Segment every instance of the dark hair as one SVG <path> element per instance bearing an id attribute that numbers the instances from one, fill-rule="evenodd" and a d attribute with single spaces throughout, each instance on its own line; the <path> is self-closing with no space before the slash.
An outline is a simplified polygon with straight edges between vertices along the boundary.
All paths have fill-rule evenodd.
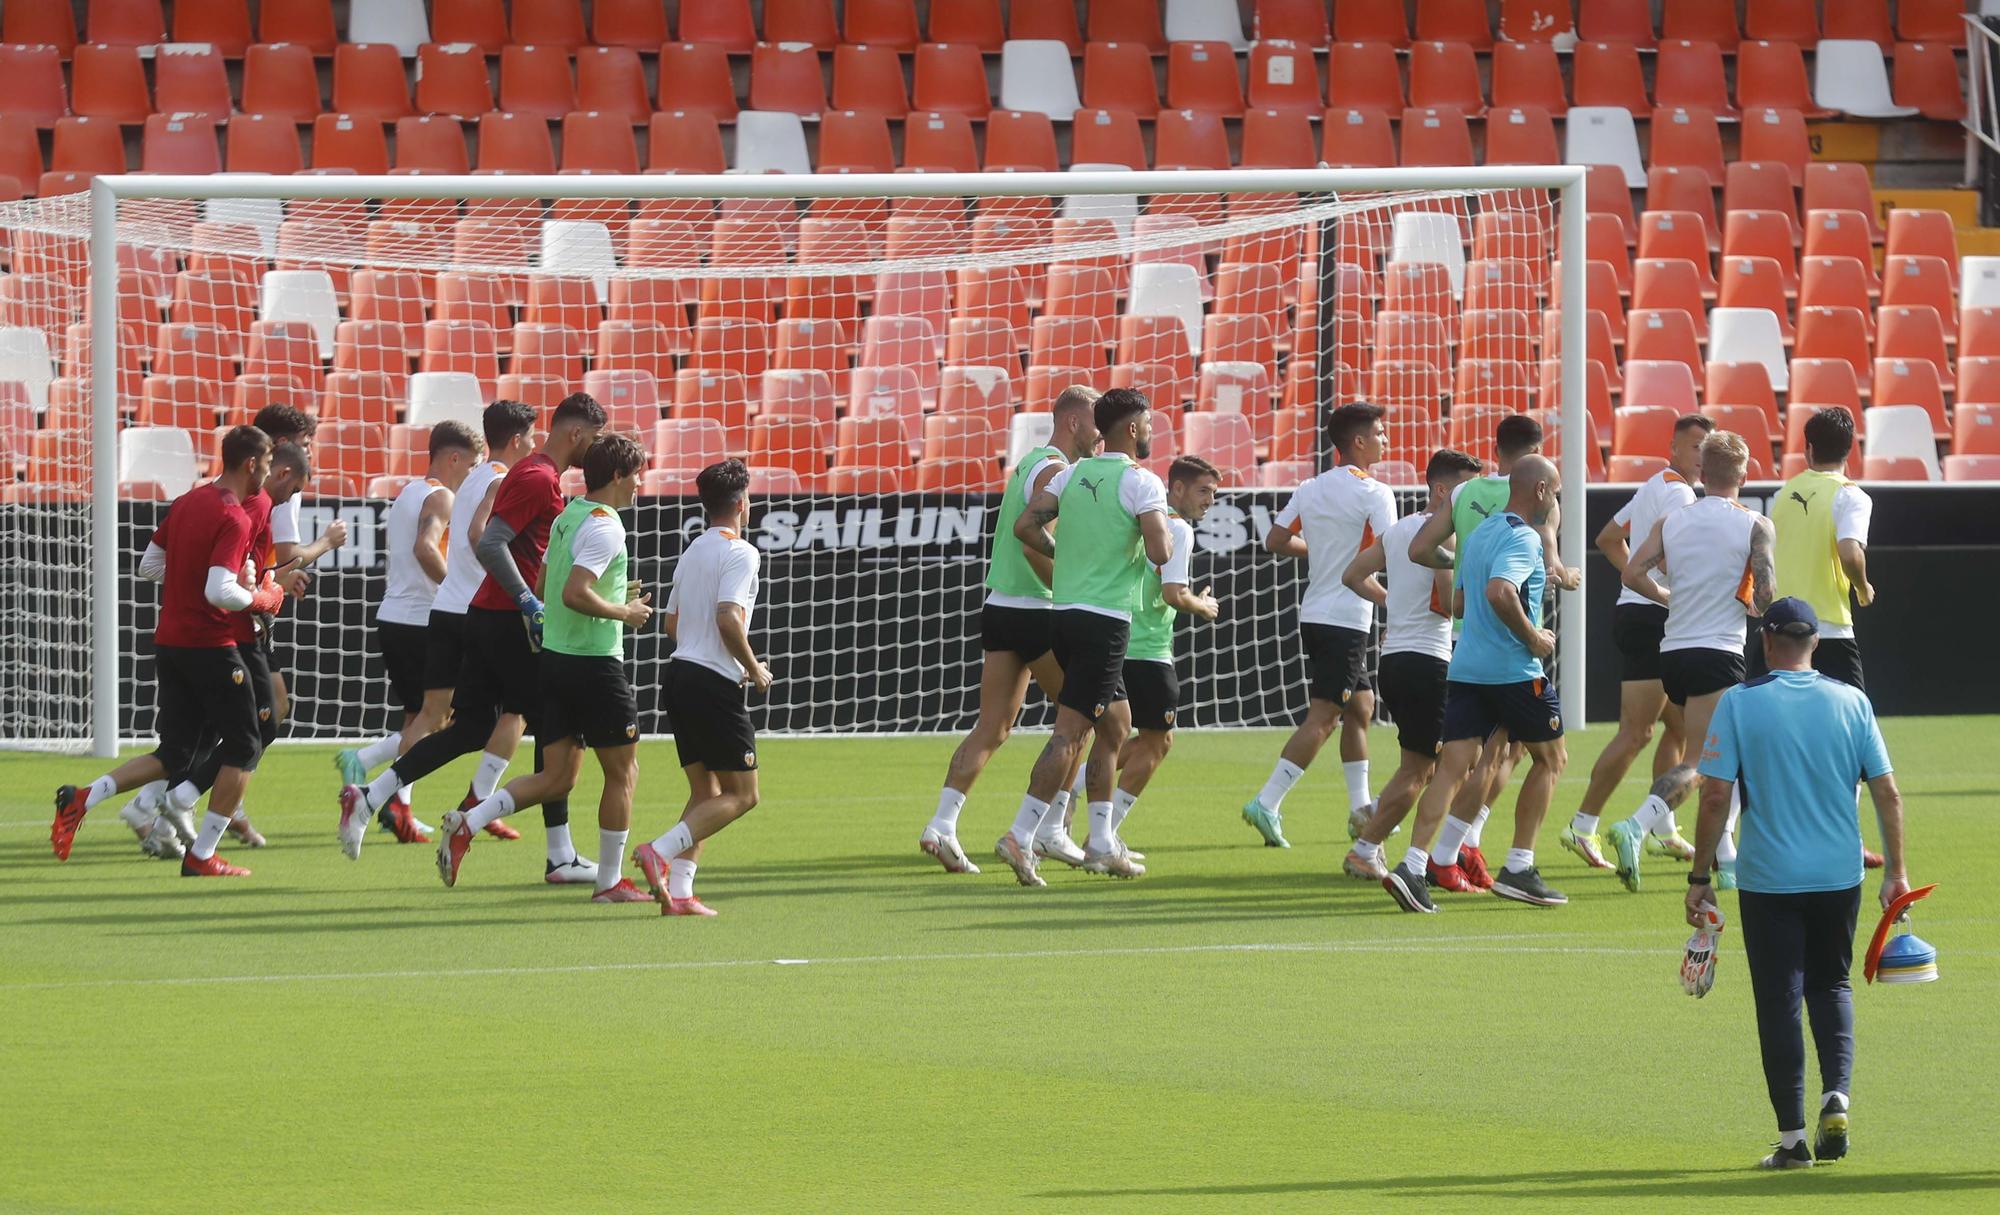
<path id="1" fill-rule="evenodd" d="M 579 392 L 566 397 L 556 407 L 551 418 L 551 429 L 569 422 L 578 421 L 590 427 L 602 427 L 606 421 L 606 415 L 601 405 L 590 394 Z"/>
<path id="2" fill-rule="evenodd" d="M 1712 433 L 1716 428 L 1716 423 L 1705 414 L 1695 412 L 1681 416 L 1674 425 L 1673 433 L 1677 436 L 1691 429 L 1700 428 L 1705 434 Z"/>
<path id="3" fill-rule="evenodd" d="M 1847 408 L 1835 406 L 1818 409 L 1804 424 L 1803 433 L 1809 463 L 1844 462 L 1848 457 L 1854 442 L 1854 420 Z"/>
<path id="4" fill-rule="evenodd" d="M 310 461 L 305 449 L 294 443 L 280 443 L 273 446 L 271 454 L 271 468 L 274 473 L 280 469 L 290 469 L 302 483 L 311 477 Z"/>
<path id="5" fill-rule="evenodd" d="M 1094 405 L 1094 423 L 1099 433 L 1107 436 L 1121 424 L 1133 416 L 1151 409 L 1149 401 L 1141 391 L 1129 388 L 1113 388 L 1099 396 Z"/>
<path id="6" fill-rule="evenodd" d="M 706 513 L 712 516 L 732 509 L 747 494 L 750 478 L 747 467 L 740 459 L 728 459 L 705 467 L 696 478 L 697 492 Z"/>
<path id="7" fill-rule="evenodd" d="M 1220 481 L 1221 473 L 1215 466 L 1201 457 L 1190 455 L 1182 455 L 1173 460 L 1169 467 L 1167 481 L 1171 484 L 1192 482 L 1204 476 L 1213 477 Z"/>
<path id="8" fill-rule="evenodd" d="M 272 450 L 271 438 L 262 430 L 251 425 L 239 425 L 230 429 L 220 444 L 221 463 L 223 471 L 229 471 Z"/>
<path id="9" fill-rule="evenodd" d="M 1435 452 L 1428 462 L 1425 473 L 1426 484 L 1436 484 L 1456 474 L 1479 474 L 1483 468 L 1482 462 L 1468 454 L 1449 447 Z"/>
<path id="10" fill-rule="evenodd" d="M 457 420 L 447 420 L 433 425 L 429 436 L 428 455 L 435 460 L 445 451 L 454 448 L 477 454 L 480 446 L 479 438 L 468 424 Z"/>
<path id="11" fill-rule="evenodd" d="M 254 417 L 252 424 L 267 435 L 273 445 L 311 438 L 316 429 L 316 418 L 291 405 L 283 403 L 272 403 L 261 408 Z"/>
<path id="12" fill-rule="evenodd" d="M 1525 413 L 1517 413 L 1504 418 L 1498 423 L 1495 433 L 1496 455 L 1505 458 L 1517 457 L 1540 445 L 1544 437 L 1544 429 L 1539 421 Z"/>
<path id="13" fill-rule="evenodd" d="M 1332 413 L 1328 432 L 1330 440 L 1341 454 L 1347 454 L 1357 438 L 1385 416 L 1386 410 L 1381 406 L 1364 402 L 1353 402 L 1336 408 Z"/>
<path id="14" fill-rule="evenodd" d="M 512 443 L 516 437 L 532 431 L 536 420 L 536 412 L 533 407 L 521 402 L 503 399 L 495 401 L 485 408 L 482 418 L 482 427 L 489 453 L 498 453 Z"/>
<path id="15" fill-rule="evenodd" d="M 583 465 L 587 491 L 593 492 L 619 478 L 636 473 L 645 467 L 648 457 L 640 444 L 631 438 L 621 434 L 607 433 L 597 437 L 585 455 Z"/>

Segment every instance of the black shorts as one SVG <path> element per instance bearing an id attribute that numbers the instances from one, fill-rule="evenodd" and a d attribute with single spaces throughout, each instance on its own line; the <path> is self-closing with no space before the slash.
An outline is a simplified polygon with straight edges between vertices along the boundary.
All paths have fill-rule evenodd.
<path id="1" fill-rule="evenodd" d="M 1669 609 L 1657 604 L 1618 603 L 1614 606 L 1612 618 L 1612 637 L 1620 657 L 1619 669 L 1621 682 L 1655 681 L 1661 678 L 1661 643 Z"/>
<path id="2" fill-rule="evenodd" d="M 1171 661 L 1127 659 L 1123 667 L 1123 681 L 1131 707 L 1132 727 L 1138 730 L 1171 731 L 1175 725 L 1179 688 L 1176 668 Z"/>
<path id="3" fill-rule="evenodd" d="M 541 681 L 544 700 L 541 724 L 544 744 L 567 737 L 594 749 L 633 745 L 638 739 L 636 698 L 622 656 L 578 656 L 544 650 L 541 655 Z"/>
<path id="4" fill-rule="evenodd" d="M 1059 704 L 1082 714 L 1094 723 L 1111 704 L 1127 698 L 1122 678 L 1130 629 L 1129 622 L 1080 608 L 1066 608 L 1055 611 L 1053 650 L 1065 674 Z"/>
<path id="5" fill-rule="evenodd" d="M 749 771 L 757 769 L 755 732 L 748 713 L 744 686 L 699 663 L 677 659 L 668 662 L 662 684 L 661 699 L 670 723 L 681 767 L 699 764 L 711 771 Z"/>
<path id="6" fill-rule="evenodd" d="M 1544 678 L 1506 684 L 1477 684 L 1454 681 L 1447 682 L 1444 705 L 1443 741 L 1447 743 L 1467 739 L 1487 740 L 1497 729 L 1505 729 L 1513 742 L 1534 743 L 1553 741 L 1563 736 L 1561 710 L 1555 687 Z"/>
<path id="7" fill-rule="evenodd" d="M 1356 691 L 1371 690 L 1367 661 L 1370 637 L 1366 631 L 1331 625 L 1305 623 L 1300 626 L 1307 659 L 1310 698 L 1344 705 Z"/>
<path id="8" fill-rule="evenodd" d="M 1856 638 L 1834 638 L 1820 637 L 1811 656 L 1811 666 L 1815 671 L 1866 692 L 1862 660 Z M 1768 667 L 1764 659 L 1760 623 L 1755 617 L 1748 622 L 1749 631 L 1746 653 L 1746 678 L 1753 679 L 1768 673 Z"/>
<path id="9" fill-rule="evenodd" d="M 425 627 L 426 646 L 422 679 L 425 691 L 456 688 L 464 657 L 466 614 L 433 610 Z"/>
<path id="10" fill-rule="evenodd" d="M 402 624 L 377 620 L 377 637 L 394 703 L 399 704 L 406 714 L 413 714 L 421 710 L 425 689 L 424 679 L 428 656 L 428 630 L 425 626 Z"/>
<path id="11" fill-rule="evenodd" d="M 259 681 L 235 645 L 211 648 L 156 646 L 156 719 L 159 744 L 154 753 L 172 779 L 185 779 L 192 771 L 203 747 L 212 744 L 222 766 L 253 769 L 263 748 L 256 685 Z"/>
<path id="12" fill-rule="evenodd" d="M 1397 727 L 1399 748 L 1412 753 L 1434 758 L 1441 751 L 1448 661 L 1433 655 L 1413 652 L 1383 654 L 1380 661 L 1379 696 Z"/>
<path id="13" fill-rule="evenodd" d="M 980 619 L 981 629 L 981 648 L 983 652 L 1013 652 L 1026 664 L 1036 661 L 1052 649 L 1053 610 L 1012 607 L 988 603 L 982 606 Z"/>
<path id="14" fill-rule="evenodd" d="M 1689 699 L 1717 693 L 1744 681 L 1745 663 L 1742 653 L 1702 648 L 1667 651 L 1659 655 L 1660 677 L 1668 699 L 1673 705 L 1684 706 Z"/>
<path id="15" fill-rule="evenodd" d="M 519 611 L 474 608 L 466 613 L 464 654 L 453 697 L 454 713 L 481 722 L 497 713 L 522 715 L 536 735 L 542 703 L 539 656 L 531 646 L 525 620 Z"/>

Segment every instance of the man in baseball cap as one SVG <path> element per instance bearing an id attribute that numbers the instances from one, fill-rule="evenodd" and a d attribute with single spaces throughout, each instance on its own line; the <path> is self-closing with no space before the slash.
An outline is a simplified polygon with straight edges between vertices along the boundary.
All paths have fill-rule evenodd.
<path id="1" fill-rule="evenodd" d="M 1887 859 L 1880 894 L 1884 906 L 1909 890 L 1904 868 L 1902 803 L 1870 702 L 1857 688 L 1815 672 L 1810 664 L 1820 625 L 1815 609 L 1801 598 L 1774 600 L 1761 619 L 1761 644 L 1769 672 L 1723 694 L 1700 750 L 1701 808 L 1686 902 L 1689 922 L 1700 927 L 1699 907 L 1716 902 L 1710 871 L 1728 817 L 1732 789 L 1740 791 L 1742 836 L 1736 861 L 1740 926 L 1753 992 L 1767 1086 L 1782 1138 L 1773 1152 L 1759 1163 L 1764 1168 L 1808 1167 L 1846 1155 L 1854 1036 L 1849 972 L 1864 869 L 1854 797 L 1856 773 L 1865 779 L 1876 808 Z M 1810 1008 L 1822 1088 L 1818 1136 L 1811 1150 L 1805 1145 L 1805 1055 L 1800 1020 L 1801 995 Z"/>

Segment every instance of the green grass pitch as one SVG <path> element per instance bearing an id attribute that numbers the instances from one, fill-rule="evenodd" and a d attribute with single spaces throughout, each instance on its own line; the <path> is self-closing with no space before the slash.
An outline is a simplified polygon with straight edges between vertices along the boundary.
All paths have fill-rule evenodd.
<path id="1" fill-rule="evenodd" d="M 1436 918 L 1399 915 L 1381 890 L 1340 876 L 1345 800 L 1330 750 L 1286 804 L 1291 851 L 1262 849 L 1236 810 L 1266 775 L 1280 734 L 1186 734 L 1125 833 L 1151 856 L 1149 876 L 1131 884 L 1055 871 L 1047 890 L 1020 890 L 989 849 L 1012 813 L 1040 738 L 1021 736 L 1003 750 L 968 804 L 961 833 L 984 875 L 949 878 L 915 848 L 952 744 L 945 739 L 772 741 L 763 749 L 764 804 L 711 844 L 698 884 L 719 920 L 663 920 L 648 907 L 592 907 L 582 890 L 542 886 L 538 815 L 520 815 L 521 843 L 478 842 L 456 891 L 438 885 L 430 851 L 372 834 L 359 863 L 338 852 L 329 748 L 282 747 L 257 777 L 249 803 L 271 846 L 224 853 L 256 870 L 250 880 L 184 882 L 169 864 L 144 860 L 110 806 L 92 813 L 69 864 L 55 863 L 45 840 L 52 786 L 99 772 L 92 760 L 0 757 L 0 1015 L 6 1054 L 0 1112 L 0 1210 L 74 1212 L 1064 1210 L 1656 1210 L 1691 1198 L 1817 1212 L 2000 1208 L 1990 1112 L 2000 1065 L 2000 922 L 1987 880 L 2000 790 L 1993 717 L 1885 722 L 1909 810 L 1912 879 L 1943 884 L 1916 921 L 1941 954 L 1941 983 L 1860 989 L 1853 1156 L 1812 1173 L 1761 1175 L 1748 1168 L 1773 1136 L 1738 942 L 1725 935 L 1716 991 L 1699 1003 L 1679 993 L 1682 872 L 1658 861 L 1637 897 L 1556 846 L 1606 727 L 1572 739 L 1572 763 L 1540 841 L 1543 870 L 1572 900 L 1558 911 L 1450 895 Z M 684 797 L 669 743 L 646 745 L 635 841 L 665 828 Z M 419 788 L 419 814 L 432 823 L 464 786 L 464 763 Z M 578 842 L 594 848 L 594 778 L 578 795 Z M 1377 787 L 1387 777 L 1394 735 L 1376 731 Z M 1642 789 L 1632 776 L 1613 809 L 1623 815 Z M 1507 838 L 1511 792 L 1494 823 Z"/>

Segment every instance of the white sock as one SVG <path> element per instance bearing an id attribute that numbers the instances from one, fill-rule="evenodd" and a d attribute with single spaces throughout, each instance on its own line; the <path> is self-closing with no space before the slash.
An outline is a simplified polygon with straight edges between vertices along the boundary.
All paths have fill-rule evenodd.
<path id="1" fill-rule="evenodd" d="M 1051 803 L 1041 801 L 1031 795 L 1025 795 L 1010 833 L 1024 852 L 1030 847 L 1041 824 L 1051 813 Z"/>
<path id="2" fill-rule="evenodd" d="M 1791 1149 L 1803 1144 L 1805 1137 L 1804 1129 L 1781 1131 L 1781 1138 L 1780 1147 L 1784 1149 Z"/>
<path id="3" fill-rule="evenodd" d="M 200 798 L 201 792 L 191 781 L 184 781 L 168 791 L 168 799 L 176 809 L 184 813 L 190 812 Z"/>
<path id="4" fill-rule="evenodd" d="M 1430 853 L 1431 859 L 1440 866 L 1447 866 L 1456 863 L 1470 825 L 1448 814 Z"/>
<path id="5" fill-rule="evenodd" d="M 399 787 L 394 799 L 407 806 L 413 804 L 413 795 L 414 785 L 406 784 Z"/>
<path id="6" fill-rule="evenodd" d="M 156 813 L 168 794 L 167 784 L 165 780 L 158 780 L 142 786 L 135 795 L 134 802 L 150 813 Z"/>
<path id="7" fill-rule="evenodd" d="M 603 891 L 618 884 L 622 877 L 622 868 L 625 846 L 629 832 L 624 830 L 615 831 L 600 828 L 600 847 L 595 890 Z"/>
<path id="8" fill-rule="evenodd" d="M 1834 1090 L 1823 1094 L 1821 1107 L 1823 1111 L 1830 1107 L 1837 1106 L 1838 1110 L 1846 1111 L 1849 1107 L 1849 1101 L 1846 1093 Z"/>
<path id="9" fill-rule="evenodd" d="M 1093 852 L 1109 852 L 1114 850 L 1112 819 L 1113 803 L 1109 801 L 1088 803 L 1089 824 L 1088 849 Z"/>
<path id="10" fill-rule="evenodd" d="M 205 860 L 213 856 L 220 840 L 231 820 L 227 817 L 210 811 L 205 813 L 195 841 L 189 851 L 196 859 Z"/>
<path id="11" fill-rule="evenodd" d="M 1353 850 L 1358 856 L 1368 860 L 1380 860 L 1383 852 L 1383 845 L 1358 838 L 1354 843 Z"/>
<path id="12" fill-rule="evenodd" d="M 1121 830 L 1123 821 L 1137 802 L 1139 795 L 1129 793 L 1121 789 L 1116 789 L 1113 794 L 1111 826 L 1114 836 Z"/>
<path id="13" fill-rule="evenodd" d="M 371 811 L 378 809 L 387 804 L 403 784 L 393 767 L 375 776 L 365 788 L 364 792 L 367 808 Z"/>
<path id="14" fill-rule="evenodd" d="M 1036 832 L 1045 839 L 1056 830 L 1064 826 L 1072 796 L 1071 791 L 1064 790 L 1057 793 L 1050 803 L 1050 811 Z"/>
<path id="15" fill-rule="evenodd" d="M 966 799 L 966 794 L 946 786 L 941 789 L 936 810 L 929 826 L 940 835 L 955 836 L 958 820 Z"/>
<path id="16" fill-rule="evenodd" d="M 689 828 L 684 822 L 680 822 L 652 842 L 656 853 L 671 860 L 680 854 L 692 848 L 695 842 Z M 689 872 L 691 875 L 693 862 L 689 861 Z"/>
<path id="17" fill-rule="evenodd" d="M 364 768 L 371 771 L 382 764 L 391 762 L 400 755 L 401 741 L 401 733 L 393 733 L 357 749 L 357 757 Z"/>
<path id="18" fill-rule="evenodd" d="M 1735 863 L 1738 854 L 1736 836 L 1740 811 L 1740 800 L 1736 792 L 1732 789 L 1730 812 L 1726 821 L 1724 830 L 1716 846 L 1715 859 L 1718 863 Z"/>
<path id="19" fill-rule="evenodd" d="M 1069 791 L 1071 804 L 1087 805 L 1089 800 L 1087 785 L 1088 764 L 1079 764 L 1075 778 Z"/>
<path id="20" fill-rule="evenodd" d="M 668 869 L 668 893 L 670 898 L 684 899 L 693 897 L 693 883 L 698 863 L 691 859 L 676 858 L 669 861 Z"/>
<path id="21" fill-rule="evenodd" d="M 514 812 L 516 807 L 512 794 L 504 788 L 485 798 L 466 814 L 467 822 L 472 832 L 480 831 L 487 825 Z"/>
<path id="22" fill-rule="evenodd" d="M 1664 801 L 1655 795 L 1649 794 L 1630 818 L 1644 830 L 1660 836 L 1659 825 L 1662 814 L 1670 816 L 1671 812 Z"/>
<path id="23" fill-rule="evenodd" d="M 1258 796 L 1257 800 L 1265 809 L 1274 813 L 1278 812 L 1285 797 L 1302 776 L 1304 769 L 1282 758 L 1277 763 Z"/>
<path id="24" fill-rule="evenodd" d="M 1369 805 L 1372 800 L 1369 788 L 1369 761 L 1365 759 L 1357 761 L 1345 761 L 1342 766 L 1347 788 L 1349 809 L 1354 810 Z"/>
<path id="25" fill-rule="evenodd" d="M 509 759 L 498 756 L 490 752 L 483 752 L 471 781 L 471 789 L 475 796 L 482 799 L 490 796 L 499 786 L 509 764 Z"/>
<path id="26" fill-rule="evenodd" d="M 564 864 L 578 858 L 572 840 L 568 823 L 557 825 L 545 827 L 545 834 L 548 860 L 552 863 Z"/>
<path id="27" fill-rule="evenodd" d="M 1503 866 L 1504 870 L 1519 873 L 1526 872 L 1534 867 L 1534 853 L 1532 849 L 1510 848 Z"/>
<path id="28" fill-rule="evenodd" d="M 103 801 L 117 794 L 118 790 L 116 783 L 109 774 L 104 774 L 92 781 L 88 788 L 86 796 L 86 809 L 93 808 Z"/>
<path id="29" fill-rule="evenodd" d="M 1429 860 L 1429 854 L 1423 847 L 1413 844 L 1407 852 L 1401 867 L 1407 868 L 1413 872 L 1421 878 L 1426 871 Z"/>
<path id="30" fill-rule="evenodd" d="M 1464 842 L 1466 846 L 1477 848 L 1481 846 L 1483 835 L 1483 829 L 1491 813 L 1490 807 L 1482 805 L 1467 832 Z"/>
<path id="31" fill-rule="evenodd" d="M 1653 834 L 1663 839 L 1671 838 L 1680 834 L 1675 813 L 1672 807 L 1666 807 L 1663 802 L 1663 807 L 1651 829 Z"/>
<path id="32" fill-rule="evenodd" d="M 230 817 L 232 823 L 241 824 L 248 824 L 248 818 L 247 811 L 243 806 L 239 805 L 232 813 Z"/>
<path id="33" fill-rule="evenodd" d="M 1587 815 L 1579 812 L 1572 818 L 1571 829 L 1574 834 L 1581 836 L 1591 835 L 1597 832 L 1600 817 L 1596 815 Z"/>

